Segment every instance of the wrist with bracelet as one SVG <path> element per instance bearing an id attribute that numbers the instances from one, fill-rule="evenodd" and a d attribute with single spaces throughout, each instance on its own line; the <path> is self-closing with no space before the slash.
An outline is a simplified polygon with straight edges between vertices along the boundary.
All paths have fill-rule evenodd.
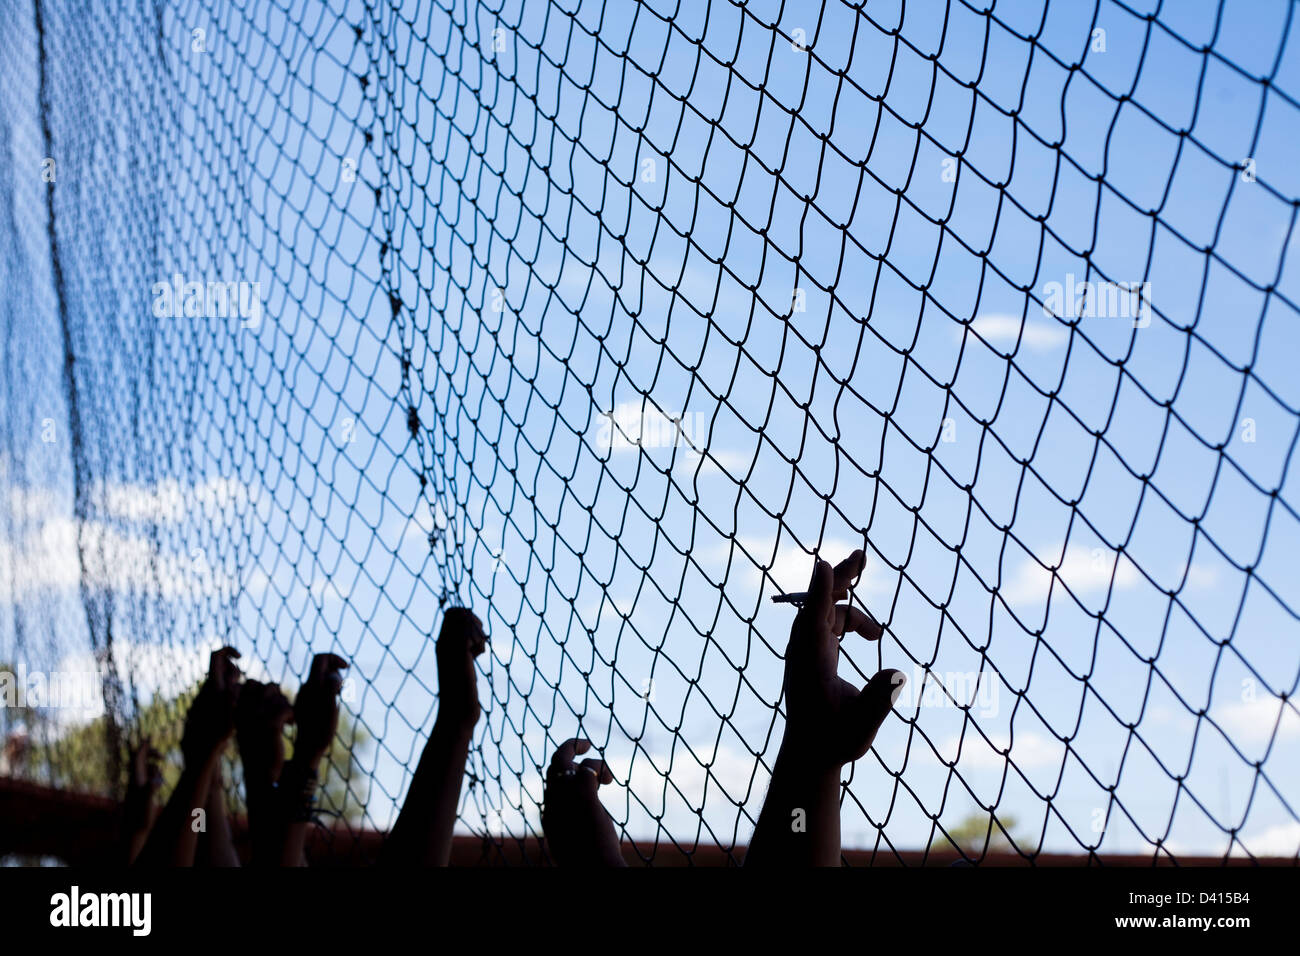
<path id="1" fill-rule="evenodd" d="M 318 784 L 318 775 L 316 767 L 291 763 L 286 767 L 276 788 L 281 806 L 285 817 L 290 823 L 305 823 L 314 821 L 316 809 Z"/>

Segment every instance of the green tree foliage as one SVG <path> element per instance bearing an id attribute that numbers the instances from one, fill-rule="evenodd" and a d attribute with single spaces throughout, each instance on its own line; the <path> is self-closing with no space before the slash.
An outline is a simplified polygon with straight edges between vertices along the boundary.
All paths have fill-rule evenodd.
<path id="1" fill-rule="evenodd" d="M 105 758 L 106 722 L 103 717 L 64 728 L 55 728 L 41 710 L 28 708 L 21 716 L 33 743 L 24 763 L 27 770 L 24 776 L 63 789 L 120 797 L 126 781 L 109 781 Z M 354 824 L 362 821 L 369 792 L 369 778 L 357 761 L 373 743 L 370 735 L 345 709 L 341 712 L 338 733 L 323 764 L 323 779 L 318 805 L 321 810 Z M 155 695 L 149 703 L 141 707 L 132 724 L 131 740 L 147 736 L 162 758 L 163 782 L 159 799 L 166 800 L 180 775 L 182 761 L 180 747 L 185 715 L 200 685 L 196 683 L 192 688 L 171 698 Z M 242 773 L 235 745 L 231 743 L 224 762 L 231 812 L 243 814 Z M 292 728 L 286 734 L 286 756 L 292 756 Z M 120 766 L 130 768 L 125 743 Z M 19 715 L 13 714 L 9 723 L 16 723 Z"/>
<path id="2" fill-rule="evenodd" d="M 1014 815 L 999 816 L 979 811 L 969 814 L 955 825 L 947 827 L 947 837 L 941 832 L 937 832 L 931 841 L 929 849 L 933 851 L 950 849 L 954 846 L 964 851 L 967 856 L 980 857 L 986 853 L 986 840 L 988 853 L 1012 853 L 1017 851 L 1008 836 L 1020 844 L 1021 838 L 1013 832 L 1018 822 Z"/>

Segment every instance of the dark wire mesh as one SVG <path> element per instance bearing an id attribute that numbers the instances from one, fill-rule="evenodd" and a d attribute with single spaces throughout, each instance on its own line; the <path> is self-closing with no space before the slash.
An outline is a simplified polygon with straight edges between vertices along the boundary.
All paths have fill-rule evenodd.
<path id="1" fill-rule="evenodd" d="M 95 674 L 103 707 L 6 709 L 5 733 L 28 732 L 32 748 L 10 771 L 72 787 L 112 788 L 124 740 L 144 725 L 165 736 L 214 645 L 234 643 L 249 675 L 295 685 L 312 653 L 335 650 L 353 662 L 328 809 L 354 828 L 389 826 L 437 709 L 432 639 L 449 601 L 474 607 L 492 636 L 460 825 L 494 849 L 538 833 L 542 766 L 564 738 L 587 735 L 616 771 L 607 805 L 642 859 L 718 845 L 742 857 L 782 732 L 781 661 L 792 613 L 768 597 L 805 587 L 814 552 L 836 561 L 865 542 L 869 564 L 855 595 L 887 628 L 877 649 L 846 637 L 843 674 L 860 683 L 882 665 L 902 669 L 910 682 L 870 753 L 845 772 L 844 845 L 874 849 L 1110 853 L 1300 857 L 1296 476 L 1300 275 L 1292 246 L 1300 191 L 1300 63 L 1294 2 L 664 3 L 575 1 L 34 3 L 10 6 L 0 50 L 0 216 L 4 352 L 0 663 Z M 241 308 L 161 308 L 171 280 L 246 283 Z"/>

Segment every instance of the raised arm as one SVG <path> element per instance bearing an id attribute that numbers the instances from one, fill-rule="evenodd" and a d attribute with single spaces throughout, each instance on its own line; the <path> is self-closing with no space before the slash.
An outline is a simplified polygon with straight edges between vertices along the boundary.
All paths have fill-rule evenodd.
<path id="1" fill-rule="evenodd" d="M 880 639 L 881 627 L 858 608 L 834 603 L 844 597 L 865 566 L 865 554 L 858 550 L 833 570 L 828 562 L 816 560 L 807 600 L 794 620 L 786 656 L 784 688 L 787 712 L 784 737 L 773 768 L 769 789 L 746 856 L 746 866 L 836 866 L 841 863 L 839 790 L 842 767 L 866 754 L 905 679 L 901 672 L 889 669 L 878 672 L 861 690 L 838 676 L 839 640 L 850 631 L 872 640 Z"/>
<path id="2" fill-rule="evenodd" d="M 277 788 L 277 813 L 283 836 L 280 842 L 280 864 L 286 866 L 306 866 L 304 850 L 308 829 L 314 818 L 320 764 L 336 736 L 339 717 L 338 697 L 342 687 L 342 670 L 349 668 L 347 662 L 336 654 L 326 653 L 313 658 L 308 678 L 301 687 L 294 704 L 295 739 L 293 757 L 283 766 Z"/>
<path id="3" fill-rule="evenodd" d="M 575 764 L 575 757 L 591 750 L 590 740 L 570 739 L 560 745 L 553 757 L 546 777 L 542 823 L 548 852 L 557 866 L 596 868 L 626 866 L 613 820 L 598 799 L 598 786 L 613 782 L 613 775 L 603 761 L 591 757 Z"/>
<path id="4" fill-rule="evenodd" d="M 450 858 L 453 831 L 472 734 L 480 715 L 474 659 L 486 648 L 486 637 L 480 620 L 466 608 L 451 608 L 446 612 L 436 647 L 439 682 L 439 711 L 400 814 L 384 846 L 380 862 L 391 865 L 446 866 Z"/>
<path id="5" fill-rule="evenodd" d="M 196 852 L 195 865 L 199 867 L 220 868 L 240 867 L 240 860 L 234 845 L 233 835 L 228 813 L 224 775 L 219 761 L 211 777 L 206 804 L 206 829 L 200 833 Z"/>
<path id="6" fill-rule="evenodd" d="M 135 861 L 145 844 L 159 811 L 155 798 L 162 782 L 160 765 L 161 755 L 152 747 L 150 739 L 146 737 L 136 746 L 131 749 L 129 756 L 129 776 L 122 811 L 121 853 L 125 863 L 129 865 Z"/>
<path id="7" fill-rule="evenodd" d="M 256 866 L 275 866 L 280 865 L 285 828 L 277 803 L 277 787 L 285 761 L 284 726 L 293 722 L 293 707 L 276 684 L 250 680 L 244 683 L 237 712 L 237 738 L 243 769 L 252 863 Z"/>
<path id="8" fill-rule="evenodd" d="M 207 802 L 212 781 L 227 742 L 234 732 L 234 718 L 240 687 L 240 673 L 235 661 L 240 655 L 234 648 L 226 647 L 211 654 L 209 675 L 196 697 L 187 715 L 181 745 L 185 766 L 177 785 L 135 862 L 137 866 L 193 866 L 199 834 L 207 828 Z"/>

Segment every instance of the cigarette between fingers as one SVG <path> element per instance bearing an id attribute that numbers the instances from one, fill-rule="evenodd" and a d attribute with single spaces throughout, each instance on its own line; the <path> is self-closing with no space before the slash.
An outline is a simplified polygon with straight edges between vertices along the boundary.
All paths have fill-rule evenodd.
<path id="1" fill-rule="evenodd" d="M 792 592 L 773 595 L 771 599 L 774 603 L 785 603 L 792 604 L 800 608 L 809 600 L 809 592 L 803 591 L 799 592 Z M 879 622 L 868 608 L 862 605 L 862 609 L 872 621 L 874 623 L 879 624 Z"/>

